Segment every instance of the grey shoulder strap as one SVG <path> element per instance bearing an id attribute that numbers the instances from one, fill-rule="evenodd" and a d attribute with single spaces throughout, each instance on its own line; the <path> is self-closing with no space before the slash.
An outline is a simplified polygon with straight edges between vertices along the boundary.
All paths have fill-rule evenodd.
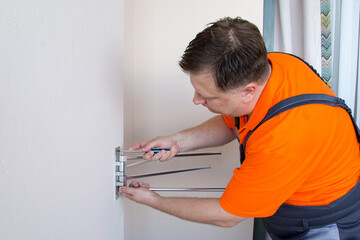
<path id="1" fill-rule="evenodd" d="M 255 130 L 265 122 L 283 112 L 293 108 L 309 104 L 324 104 L 336 107 L 341 107 L 347 111 L 351 118 L 356 134 L 358 142 L 360 143 L 360 131 L 354 119 L 351 114 L 351 109 L 345 104 L 344 100 L 340 99 L 340 98 L 324 94 L 303 94 L 297 96 L 291 97 L 281 101 L 275 105 L 271 108 L 269 110 L 264 118 L 254 129 L 249 132 L 244 141 L 240 146 L 240 150 L 241 162 L 242 164 L 245 159 L 245 150 L 246 144 L 249 138 Z M 237 123 L 240 121 L 235 119 L 235 122 Z M 238 124 L 235 128 L 239 128 Z"/>

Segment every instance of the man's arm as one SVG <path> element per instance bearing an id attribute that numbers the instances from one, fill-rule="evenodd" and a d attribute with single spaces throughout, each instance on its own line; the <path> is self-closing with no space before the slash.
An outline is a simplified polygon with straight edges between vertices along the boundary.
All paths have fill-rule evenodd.
<path id="1" fill-rule="evenodd" d="M 136 150 L 141 148 L 144 152 L 149 152 L 144 155 L 144 159 L 150 159 L 154 160 L 167 161 L 180 152 L 189 151 L 207 147 L 219 146 L 227 143 L 235 139 L 236 137 L 235 133 L 227 126 L 222 116 L 218 115 L 195 127 L 182 131 L 170 136 L 164 136 L 155 138 L 149 141 L 141 142 L 135 145 L 130 148 L 132 150 Z M 155 155 L 149 150 L 155 147 L 164 148 L 169 148 L 172 150 L 167 152 L 163 151 Z"/>
<path id="2" fill-rule="evenodd" d="M 156 209 L 169 214 L 180 218 L 186 220 L 219 226 L 224 227 L 230 227 L 234 226 L 246 218 L 233 215 L 228 213 L 222 209 L 217 198 L 197 198 L 175 197 L 163 197 L 156 193 L 151 191 L 148 189 L 149 185 L 142 183 L 135 182 L 130 185 L 138 187 L 120 187 L 121 194 L 129 199 Z"/>
<path id="3" fill-rule="evenodd" d="M 181 151 L 187 151 L 194 150 L 202 148 L 207 147 L 219 146 L 228 143 L 236 138 L 234 131 L 227 126 L 222 116 L 218 115 L 197 126 L 180 132 L 177 134 L 175 136 L 180 147 Z"/>

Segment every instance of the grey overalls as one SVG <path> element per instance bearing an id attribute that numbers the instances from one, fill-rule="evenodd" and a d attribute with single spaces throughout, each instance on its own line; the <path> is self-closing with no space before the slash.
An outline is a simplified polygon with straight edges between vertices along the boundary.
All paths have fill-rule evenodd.
<path id="1" fill-rule="evenodd" d="M 320 206 L 298 206 L 283 204 L 273 216 L 263 218 L 263 222 L 266 229 L 273 240 L 288 239 L 286 240 L 301 239 L 314 239 L 333 240 L 342 239 L 355 240 L 360 239 L 360 180 L 355 187 L 342 197 L 328 205 Z M 244 141 L 240 146 L 240 158 L 241 164 L 245 159 L 245 149 L 247 141 L 254 131 L 262 124 L 273 117 L 287 110 L 307 104 L 324 104 L 344 108 L 349 114 L 352 120 L 356 133 L 359 144 L 360 142 L 360 132 L 351 114 L 351 110 L 346 105 L 342 99 L 333 96 L 322 94 L 303 94 L 286 99 L 278 103 L 269 110 L 265 117 L 247 136 Z M 235 126 L 238 133 L 239 127 L 239 118 L 235 118 Z"/>
<path id="2" fill-rule="evenodd" d="M 360 182 L 353 189 L 344 196 L 330 204 L 325 206 L 296 206 L 284 204 L 280 207 L 274 215 L 263 219 L 264 225 L 273 240 L 284 239 L 292 240 L 293 239 L 322 239 L 326 240 L 339 239 L 360 239 Z M 351 110 L 347 107 L 342 99 L 333 96 L 322 94 L 305 94 L 286 99 L 278 103 L 268 111 L 265 117 L 247 136 L 244 141 L 240 146 L 241 164 L 245 159 L 245 149 L 247 141 L 253 132 L 264 122 L 281 113 L 292 108 L 308 104 L 326 104 L 331 106 L 344 108 L 350 115 L 355 129 L 358 141 L 360 142 L 360 132 L 354 120 L 351 115 Z M 235 118 L 235 123 L 237 130 L 239 127 L 239 119 Z"/>

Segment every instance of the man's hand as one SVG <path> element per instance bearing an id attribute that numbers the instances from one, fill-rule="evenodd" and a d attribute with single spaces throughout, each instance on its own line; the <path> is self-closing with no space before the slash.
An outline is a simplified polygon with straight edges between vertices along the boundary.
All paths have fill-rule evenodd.
<path id="1" fill-rule="evenodd" d="M 149 184 L 143 182 L 139 182 L 135 181 L 130 183 L 129 187 L 120 187 L 119 190 L 121 193 L 121 195 L 131 200 L 141 204 L 150 205 L 160 196 L 158 194 L 154 192 L 149 190 L 150 186 Z"/>
<path id="2" fill-rule="evenodd" d="M 148 141 L 140 142 L 130 147 L 130 150 L 136 150 L 141 149 L 144 153 L 143 158 L 147 160 L 152 160 L 167 161 L 180 152 L 183 152 L 195 150 L 207 147 L 219 146 L 227 143 L 237 138 L 232 129 L 229 128 L 220 114 L 199 125 L 189 129 L 184 130 L 173 135 L 158 137 Z M 170 151 L 161 151 L 155 155 L 151 148 L 170 148 Z"/>
<path id="3" fill-rule="evenodd" d="M 138 143 L 134 145 L 129 148 L 131 150 L 136 150 L 141 149 L 144 153 L 143 158 L 146 160 L 150 160 L 150 159 L 154 161 L 158 160 L 164 162 L 162 161 L 167 161 L 174 157 L 176 154 L 180 152 L 180 148 L 178 145 L 177 141 L 175 140 L 175 136 L 161 136 L 163 137 L 158 137 L 151 140 Z M 155 154 L 154 153 L 151 149 L 152 148 L 170 148 L 170 151 L 161 150 L 159 153 Z"/>
<path id="4" fill-rule="evenodd" d="M 220 207 L 219 199 L 213 198 L 197 198 L 175 197 L 163 197 L 156 193 L 149 190 L 149 184 L 134 181 L 127 187 L 120 187 L 120 191 L 123 196 L 138 203 L 143 204 L 169 214 L 186 220 L 226 227 L 232 227 L 245 219 L 245 218 L 229 214 Z"/>

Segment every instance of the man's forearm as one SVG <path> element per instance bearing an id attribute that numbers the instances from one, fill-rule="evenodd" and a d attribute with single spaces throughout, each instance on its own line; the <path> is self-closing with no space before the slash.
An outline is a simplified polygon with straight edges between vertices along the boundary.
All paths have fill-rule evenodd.
<path id="1" fill-rule="evenodd" d="M 201 124 L 197 126 L 180 132 L 175 135 L 176 140 L 179 146 L 181 151 L 187 151 L 194 150 L 202 148 L 207 147 L 219 146 L 227 143 L 235 139 L 236 136 L 232 129 L 228 128 L 224 120 L 221 115 L 218 115 Z"/>
<path id="2" fill-rule="evenodd" d="M 186 220 L 219 226 L 224 227 L 232 227 L 240 222 L 245 219 L 245 218 L 232 215 L 223 210 L 219 204 L 219 199 L 213 198 L 186 198 L 164 197 L 158 196 L 155 201 L 147 204 L 149 206 L 169 214 Z"/>
<path id="3" fill-rule="evenodd" d="M 169 136 L 160 136 L 148 141 L 140 142 L 132 146 L 130 149 L 133 150 L 141 149 L 145 153 L 142 158 L 147 159 L 165 161 L 170 159 L 180 152 L 184 152 L 203 148 L 223 145 L 235 139 L 236 136 L 232 129 L 228 128 L 224 120 L 220 114 L 197 126 Z M 156 154 L 151 151 L 151 148 L 170 148 L 170 151 L 162 151 Z"/>

